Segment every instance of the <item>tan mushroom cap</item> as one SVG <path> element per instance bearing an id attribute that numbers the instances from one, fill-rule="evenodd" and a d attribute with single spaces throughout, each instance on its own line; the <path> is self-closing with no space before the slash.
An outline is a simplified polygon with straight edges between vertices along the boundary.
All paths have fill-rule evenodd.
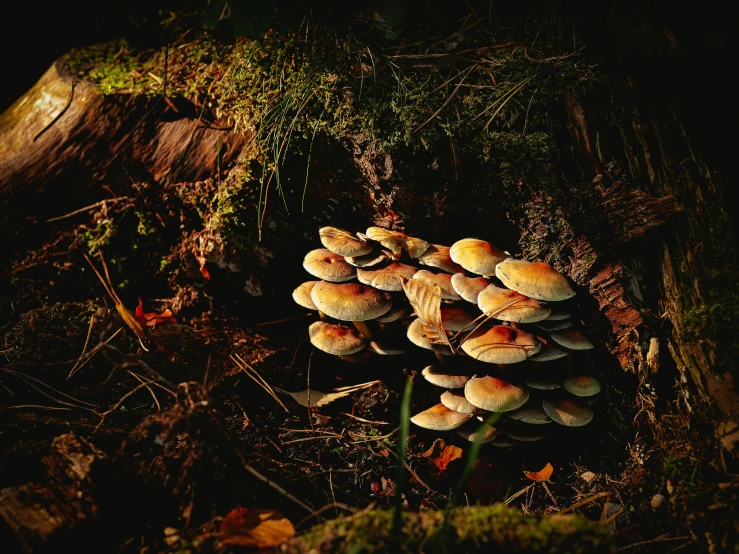
<path id="1" fill-rule="evenodd" d="M 326 281 L 337 282 L 347 281 L 355 277 L 356 273 L 356 269 L 347 263 L 344 258 L 326 249 L 315 249 L 306 255 L 302 266 L 313 276 Z"/>
<path id="2" fill-rule="evenodd" d="M 503 431 L 505 435 L 512 439 L 523 442 L 532 442 L 544 439 L 548 436 L 548 433 L 543 433 L 538 429 L 533 430 L 513 429 L 507 429 Z"/>
<path id="3" fill-rule="evenodd" d="M 345 230 L 330 226 L 319 229 L 319 235 L 321 242 L 326 249 L 342 257 L 351 256 L 362 256 L 372 252 L 372 247 L 359 239 L 354 235 Z"/>
<path id="4" fill-rule="evenodd" d="M 408 237 L 404 233 L 390 230 L 385 228 L 372 226 L 366 230 L 366 237 L 371 240 L 378 242 L 386 248 L 397 254 L 401 253 L 404 246 L 405 241 Z"/>
<path id="5" fill-rule="evenodd" d="M 443 325 L 446 331 L 456 332 L 461 331 L 464 329 L 470 330 L 473 328 L 472 323 L 478 315 L 470 313 L 470 311 L 464 308 L 456 306 L 442 305 L 440 308 L 440 312 Z"/>
<path id="6" fill-rule="evenodd" d="M 411 417 L 410 421 L 422 428 L 440 431 L 454 430 L 473 417 L 473 414 L 463 414 L 449 409 L 440 403 Z"/>
<path id="7" fill-rule="evenodd" d="M 554 307 L 551 312 L 547 319 L 547 320 L 552 321 L 558 321 L 565 320 L 571 317 L 571 313 L 567 310 L 563 308 Z"/>
<path id="8" fill-rule="evenodd" d="M 524 323 L 531 323 L 543 320 L 550 314 L 552 308 L 537 300 L 529 298 L 513 290 L 498 287 L 491 284 L 478 294 L 478 307 L 482 312 L 500 320 Z M 501 310 L 501 306 L 509 306 Z"/>
<path id="9" fill-rule="evenodd" d="M 589 397 L 598 394 L 601 390 L 601 386 L 598 380 L 591 376 L 576 376 L 564 380 L 562 384 L 564 389 L 574 395 L 582 397 Z"/>
<path id="10" fill-rule="evenodd" d="M 340 355 L 339 358 L 347 362 L 355 364 L 363 364 L 374 358 L 373 357 L 373 354 L 365 348 L 362 350 L 356 353 L 348 355 Z"/>
<path id="11" fill-rule="evenodd" d="M 539 328 L 546 331 L 551 332 L 562 330 L 572 327 L 572 322 L 567 320 L 544 320 L 534 324 Z"/>
<path id="12" fill-rule="evenodd" d="M 461 273 L 457 273 L 452 276 L 451 282 L 453 289 L 465 300 L 474 304 L 477 305 L 478 299 L 478 295 L 491 283 L 483 277 L 470 278 Z"/>
<path id="13" fill-rule="evenodd" d="M 506 254 L 499 250 L 489 242 L 474 238 L 466 238 L 454 243 L 450 248 L 450 256 L 452 260 L 467 270 L 478 275 L 490 276 L 495 275 L 496 266 L 501 262 L 507 258 Z"/>
<path id="14" fill-rule="evenodd" d="M 495 326 L 491 328 L 481 328 L 471 333 L 462 345 L 462 350 L 470 356 L 480 361 L 488 363 L 503 364 L 517 363 L 525 360 L 537 352 L 541 348 L 541 344 L 530 334 L 524 331 L 507 326 Z"/>
<path id="15" fill-rule="evenodd" d="M 540 405 L 530 403 L 516 410 L 505 413 L 510 418 L 525 423 L 534 425 L 547 424 L 552 421 Z"/>
<path id="16" fill-rule="evenodd" d="M 381 317 L 375 319 L 380 323 L 390 323 L 397 320 L 402 317 L 408 314 L 408 310 L 407 306 L 403 305 L 396 306 L 398 307 L 393 306 L 391 310 Z"/>
<path id="17" fill-rule="evenodd" d="M 459 393 L 448 390 L 443 393 L 440 398 L 442 404 L 443 404 L 450 409 L 461 413 L 477 415 L 486 413 L 486 411 L 475 406 L 468 401 L 464 395 Z"/>
<path id="18" fill-rule="evenodd" d="M 593 343 L 583 335 L 577 331 L 570 329 L 566 330 L 554 332 L 550 334 L 551 338 L 560 345 L 571 350 L 586 350 L 593 349 L 594 347 Z"/>
<path id="19" fill-rule="evenodd" d="M 399 291 L 403 290 L 403 279 L 410 279 L 418 270 L 418 268 L 405 264 L 394 262 L 381 269 L 357 269 L 357 277 L 360 282 L 378 289 L 386 291 Z"/>
<path id="20" fill-rule="evenodd" d="M 308 281 L 298 286 L 292 293 L 293 300 L 302 307 L 312 310 L 317 310 L 317 309 L 311 298 L 311 292 L 313 288 L 319 281 Z"/>
<path id="21" fill-rule="evenodd" d="M 415 345 L 425 349 L 431 350 L 439 354 L 453 356 L 454 354 L 448 346 L 441 344 L 437 344 L 431 343 L 425 335 L 423 322 L 416 317 L 409 326 L 407 330 L 407 337 Z"/>
<path id="22" fill-rule="evenodd" d="M 559 301 L 569 299 L 575 295 L 566 278 L 547 263 L 541 262 L 529 262 L 525 260 L 517 260 L 509 258 L 497 265 L 495 275 L 502 281 L 505 286 L 528 297 L 545 301 Z"/>
<path id="23" fill-rule="evenodd" d="M 452 370 L 442 367 L 441 368 L 431 365 L 424 368 L 421 373 L 426 380 L 434 385 L 449 389 L 454 389 L 463 388 L 470 378 L 469 376 L 465 375 L 455 374 Z"/>
<path id="24" fill-rule="evenodd" d="M 502 380 L 489 376 L 484 377 L 475 377 L 469 380 L 465 386 L 464 392 L 467 400 L 473 405 L 479 408 L 494 412 L 506 412 L 514 410 L 525 404 L 529 397 L 529 391 Z"/>
<path id="25" fill-rule="evenodd" d="M 361 256 L 348 256 L 344 258 L 347 263 L 355 267 L 371 267 L 391 259 L 392 257 L 392 253 L 384 250 L 378 252 L 374 252 Z"/>
<path id="26" fill-rule="evenodd" d="M 377 354 L 384 355 L 399 355 L 403 354 L 407 351 L 400 346 L 389 342 L 383 341 L 380 342 L 376 341 L 371 341 L 367 347 L 367 349 Z"/>
<path id="27" fill-rule="evenodd" d="M 568 399 L 561 399 L 559 400 L 543 400 L 542 405 L 543 409 L 553 421 L 561 425 L 572 427 L 584 426 L 590 422 L 593 418 L 593 412 L 589 407 Z"/>
<path id="28" fill-rule="evenodd" d="M 354 283 L 331 283 L 323 281 L 318 283 L 312 288 L 311 297 L 317 309 L 333 318 L 344 321 L 366 321 L 383 315 L 389 311 L 392 305 L 389 295 L 367 286 Z"/>
<path id="29" fill-rule="evenodd" d="M 523 382 L 526 386 L 532 389 L 539 390 L 555 390 L 561 388 L 561 384 L 557 381 L 538 379 L 530 379 Z"/>
<path id="30" fill-rule="evenodd" d="M 455 431 L 459 436 L 468 441 L 471 442 L 487 443 L 493 441 L 499 434 L 499 430 L 490 425 L 476 423 L 473 421 L 469 421 Z M 478 432 L 482 427 L 482 434 L 478 441 Z"/>
<path id="31" fill-rule="evenodd" d="M 452 260 L 449 253 L 450 251 L 450 247 L 442 245 L 432 244 L 423 254 L 418 257 L 418 262 L 423 265 L 437 268 L 450 273 L 462 273 L 464 268 Z"/>
<path id="32" fill-rule="evenodd" d="M 343 325 L 330 323 L 322 321 L 316 321 L 310 325 L 309 330 L 310 341 L 316 348 L 330 354 L 337 355 L 348 355 L 356 353 L 365 348 L 365 340 L 353 329 Z"/>
<path id="33" fill-rule="evenodd" d="M 565 357 L 570 354 L 551 343 L 549 343 L 542 346 L 542 347 L 537 353 L 530 357 L 530 361 L 541 362 L 551 361 Z"/>
<path id="34" fill-rule="evenodd" d="M 461 298 L 453 288 L 451 282 L 452 275 L 447 273 L 436 273 L 426 270 L 417 270 L 412 278 L 421 280 L 431 284 L 437 285 L 441 291 L 441 299 L 454 300 L 461 300 Z"/>
<path id="35" fill-rule="evenodd" d="M 407 237 L 404 242 L 403 245 L 406 250 L 411 258 L 418 258 L 422 255 L 431 247 L 431 243 L 422 239 L 413 237 Z"/>

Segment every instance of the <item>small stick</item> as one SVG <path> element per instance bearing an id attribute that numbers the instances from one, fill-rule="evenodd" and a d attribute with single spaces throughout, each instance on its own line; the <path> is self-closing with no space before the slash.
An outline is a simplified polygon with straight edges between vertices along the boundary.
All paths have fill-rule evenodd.
<path id="1" fill-rule="evenodd" d="M 590 503 L 601 498 L 610 496 L 611 492 L 602 492 L 596 494 L 593 496 L 578 502 L 558 512 L 560 514 L 565 514 Z"/>
<path id="2" fill-rule="evenodd" d="M 161 411 L 161 406 L 154 392 L 148 384 L 144 382 L 142 378 L 137 374 L 129 370 L 127 370 L 128 373 L 137 379 L 140 383 L 144 383 L 146 388 L 151 395 L 157 407 L 157 411 Z"/>

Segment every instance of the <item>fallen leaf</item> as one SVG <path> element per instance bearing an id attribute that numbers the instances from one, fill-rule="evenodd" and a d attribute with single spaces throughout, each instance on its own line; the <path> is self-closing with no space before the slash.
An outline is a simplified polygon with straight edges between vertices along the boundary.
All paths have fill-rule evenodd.
<path id="1" fill-rule="evenodd" d="M 443 439 L 436 439 L 429 450 L 428 450 L 421 455 L 428 458 L 440 472 L 445 471 L 450 462 L 462 458 L 463 452 L 461 448 L 452 445 L 446 446 Z"/>
<path id="2" fill-rule="evenodd" d="M 169 308 L 165 309 L 161 314 L 154 312 L 145 313 L 143 309 L 143 303 L 141 298 L 139 296 L 138 301 L 139 303 L 135 310 L 135 318 L 142 326 L 153 327 L 159 324 L 177 322 L 173 314 Z"/>
<path id="3" fill-rule="evenodd" d="M 537 472 L 524 472 L 525 476 L 530 479 L 537 482 L 548 481 L 553 473 L 553 467 L 551 463 L 547 463 L 546 466 Z"/>
<path id="4" fill-rule="evenodd" d="M 439 286 L 419 279 L 409 279 L 403 283 L 403 289 L 413 308 L 416 314 L 424 325 L 423 333 L 432 343 L 443 344 L 452 347 L 441 319 L 440 304 L 441 306 L 441 290 Z"/>
<path id="5" fill-rule="evenodd" d="M 282 545 L 295 535 L 295 530 L 291 522 L 276 510 L 236 508 L 227 514 L 223 520 L 220 531 L 222 542 L 226 544 L 249 547 L 264 548 L 276 547 Z"/>
<path id="6" fill-rule="evenodd" d="M 583 472 L 580 476 L 580 478 L 589 483 L 591 481 L 596 477 L 596 474 L 590 471 L 585 471 L 587 472 Z"/>
<path id="7" fill-rule="evenodd" d="M 379 381 L 374 381 L 357 385 L 335 388 L 335 392 L 329 393 L 313 390 L 307 391 L 290 392 L 276 387 L 273 388 L 277 391 L 290 396 L 298 403 L 303 406 L 312 408 L 324 406 L 340 398 L 347 396 L 352 393 L 379 383 Z"/>

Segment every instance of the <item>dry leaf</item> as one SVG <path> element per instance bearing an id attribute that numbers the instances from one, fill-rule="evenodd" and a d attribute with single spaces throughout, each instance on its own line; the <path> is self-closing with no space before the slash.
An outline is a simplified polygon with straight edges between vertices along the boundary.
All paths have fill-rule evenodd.
<path id="1" fill-rule="evenodd" d="M 295 392 L 290 392 L 274 387 L 276 391 L 289 395 L 297 402 L 301 405 L 307 407 L 322 407 L 336 400 L 349 395 L 353 392 L 366 388 L 378 383 L 380 381 L 374 381 L 357 385 L 336 388 L 333 393 L 327 393 L 314 390 L 310 390 L 310 397 L 308 390 Z"/>
<path id="2" fill-rule="evenodd" d="M 537 472 L 524 472 L 525 476 L 530 479 L 537 482 L 548 481 L 553 473 L 553 467 L 551 463 L 547 463 L 544 468 Z"/>
<path id="3" fill-rule="evenodd" d="M 142 326 L 153 327 L 158 324 L 176 322 L 176 320 L 173 314 L 169 308 L 165 309 L 161 314 L 154 312 L 144 313 L 142 300 L 139 296 L 138 301 L 139 303 L 135 310 L 135 318 Z"/>
<path id="4" fill-rule="evenodd" d="M 403 289 L 411 304 L 416 314 L 424 325 L 424 334 L 432 343 L 451 345 L 441 319 L 440 307 L 441 301 L 441 290 L 439 286 L 427 282 L 419 279 L 411 279 L 403 282 Z"/>
<path id="5" fill-rule="evenodd" d="M 446 446 L 443 439 L 436 439 L 429 450 L 425 451 L 421 456 L 428 457 L 440 472 L 445 471 L 449 463 L 455 460 L 462 458 L 463 452 L 461 448 L 452 445 Z"/>
<path id="6" fill-rule="evenodd" d="M 295 535 L 295 530 L 291 522 L 275 510 L 236 508 L 227 514 L 222 522 L 220 531 L 222 540 L 224 544 L 261 548 L 270 548 L 282 545 Z"/>

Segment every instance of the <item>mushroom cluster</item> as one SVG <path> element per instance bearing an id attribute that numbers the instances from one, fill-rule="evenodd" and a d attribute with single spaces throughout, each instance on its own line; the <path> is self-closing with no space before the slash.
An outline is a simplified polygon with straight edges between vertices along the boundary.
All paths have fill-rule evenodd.
<path id="1" fill-rule="evenodd" d="M 478 439 L 499 446 L 512 446 L 521 441 L 534 441 L 548 436 L 546 423 L 578 428 L 593 420 L 591 405 L 599 397 L 600 383 L 592 376 L 572 372 L 572 353 L 593 348 L 593 344 L 573 327 L 566 301 L 576 295 L 566 278 L 547 263 L 514 259 L 487 241 L 474 238 L 462 239 L 448 247 L 375 226 L 355 235 L 334 227 L 324 227 L 318 232 L 324 248 L 311 251 L 304 259 L 304 268 L 320 281 L 303 282 L 292 295 L 299 305 L 319 312 L 322 319 L 309 326 L 310 341 L 316 348 L 349 361 L 363 361 L 372 355 L 403 354 L 403 346 L 392 342 L 389 325 L 405 325 L 407 338 L 416 346 L 434 353 L 439 364 L 426 366 L 421 375 L 432 384 L 445 389 L 438 404 L 413 416 L 410 421 L 421 427 L 441 431 L 454 430 L 469 441 Z M 480 424 L 472 418 L 488 421 L 493 413 L 503 414 L 497 422 L 477 434 Z M 569 362 L 565 367 L 542 364 L 567 357 Z M 356 277 L 359 283 L 347 282 Z"/>

